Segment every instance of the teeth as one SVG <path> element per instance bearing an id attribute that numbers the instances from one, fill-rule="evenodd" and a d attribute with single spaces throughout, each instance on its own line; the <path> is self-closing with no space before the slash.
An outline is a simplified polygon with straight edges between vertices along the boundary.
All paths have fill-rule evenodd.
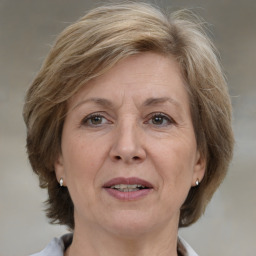
<path id="1" fill-rule="evenodd" d="M 133 185 L 127 184 L 118 184 L 110 187 L 113 189 L 116 189 L 123 192 L 137 191 L 137 190 L 145 188 L 145 187 L 139 184 L 131 184 Z"/>

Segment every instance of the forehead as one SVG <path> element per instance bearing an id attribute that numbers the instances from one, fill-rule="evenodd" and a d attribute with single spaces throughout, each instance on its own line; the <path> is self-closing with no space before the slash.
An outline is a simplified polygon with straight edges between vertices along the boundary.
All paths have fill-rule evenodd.
<path id="1" fill-rule="evenodd" d="M 148 52 L 128 57 L 120 61 L 108 71 L 102 75 L 86 83 L 72 98 L 70 102 L 70 107 L 73 107 L 81 102 L 90 98 L 103 98 L 115 102 L 132 99 L 139 103 L 146 100 L 158 98 L 163 98 L 170 97 L 175 103 L 180 101 L 184 104 L 188 100 L 188 96 L 184 84 L 178 63 L 176 62 L 174 58 L 170 56 L 166 57 L 160 54 Z"/>

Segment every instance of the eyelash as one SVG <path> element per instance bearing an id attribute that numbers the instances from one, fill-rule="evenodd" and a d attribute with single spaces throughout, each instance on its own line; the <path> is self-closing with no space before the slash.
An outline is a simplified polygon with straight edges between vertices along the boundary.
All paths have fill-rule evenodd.
<path id="1" fill-rule="evenodd" d="M 163 127 L 173 124 L 175 124 L 175 122 L 172 118 L 167 115 L 160 112 L 158 113 L 153 113 L 151 114 L 149 119 L 144 123 L 149 123 L 151 121 L 155 118 L 160 118 L 168 123 L 164 124 L 160 124 L 160 125 L 152 123 L 151 125 L 158 127 L 159 126 Z"/>
<path id="2" fill-rule="evenodd" d="M 87 116 L 81 121 L 81 125 L 89 126 L 94 127 L 96 127 L 102 125 L 102 123 L 98 124 L 93 124 L 88 122 L 92 122 L 92 119 L 96 117 L 100 118 L 104 119 L 103 118 L 107 120 L 107 122 L 109 122 L 110 123 L 104 115 L 100 113 L 93 113 Z"/>
<path id="3" fill-rule="evenodd" d="M 143 123 L 152 125 L 156 127 L 164 127 L 173 124 L 175 124 L 175 122 L 172 118 L 167 115 L 160 112 L 158 113 L 154 113 L 150 114 L 149 118 Z M 84 118 L 81 122 L 81 125 L 92 127 L 98 127 L 104 124 L 103 122 L 102 124 L 102 119 L 103 119 L 107 120 L 104 122 L 111 123 L 102 113 L 92 113 Z M 154 118 L 158 118 L 162 120 L 164 123 L 164 121 L 168 123 L 162 124 L 163 123 L 159 124 L 150 123 Z M 101 119 L 101 123 L 97 124 L 93 124 L 92 121 L 93 118 L 97 118 L 96 117 Z"/>

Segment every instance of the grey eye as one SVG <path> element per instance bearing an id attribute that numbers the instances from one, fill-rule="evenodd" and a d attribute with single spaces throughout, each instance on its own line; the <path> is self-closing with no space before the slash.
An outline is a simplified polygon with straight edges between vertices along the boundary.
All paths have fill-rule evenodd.
<path id="1" fill-rule="evenodd" d="M 150 119 L 148 122 L 151 124 L 155 125 L 156 126 L 163 126 L 173 123 L 172 120 L 172 119 L 165 115 L 160 113 L 156 114 L 154 114 Z"/>
<path id="2" fill-rule="evenodd" d="M 91 114 L 85 117 L 82 121 L 82 125 L 87 126 L 99 126 L 105 124 L 109 122 L 103 115 L 99 114 L 95 113 L 97 114 Z"/>
<path id="3" fill-rule="evenodd" d="M 103 117 L 101 116 L 95 116 L 91 117 L 88 121 L 92 124 L 95 125 L 101 124 L 103 120 Z"/>
<path id="4" fill-rule="evenodd" d="M 152 119 L 152 123 L 156 125 L 162 125 L 166 120 L 166 118 L 162 116 L 154 116 Z"/>

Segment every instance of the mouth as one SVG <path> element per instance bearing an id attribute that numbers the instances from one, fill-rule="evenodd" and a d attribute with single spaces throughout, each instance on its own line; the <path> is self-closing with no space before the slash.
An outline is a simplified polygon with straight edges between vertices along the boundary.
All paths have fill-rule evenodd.
<path id="1" fill-rule="evenodd" d="M 110 187 L 111 189 L 115 189 L 122 192 L 131 192 L 140 190 L 144 189 L 148 189 L 148 187 L 143 186 L 139 184 L 131 184 L 133 185 L 125 184 L 118 184 Z"/>
<path id="2" fill-rule="evenodd" d="M 150 193 L 153 189 L 153 185 L 147 181 L 135 177 L 127 178 L 119 177 L 111 180 L 104 184 L 103 187 L 110 195 L 118 199 L 123 200 L 133 200 L 138 199 L 145 196 Z"/>

